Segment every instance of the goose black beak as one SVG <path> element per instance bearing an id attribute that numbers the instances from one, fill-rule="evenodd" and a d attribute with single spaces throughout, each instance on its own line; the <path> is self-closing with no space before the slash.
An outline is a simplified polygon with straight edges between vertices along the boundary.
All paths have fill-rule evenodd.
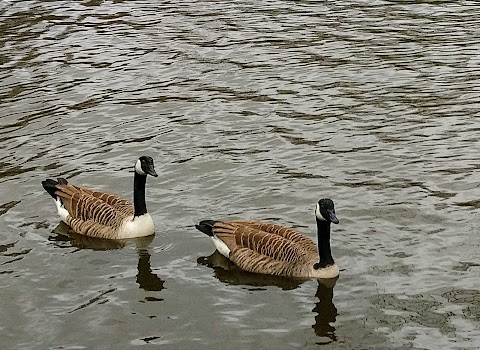
<path id="1" fill-rule="evenodd" d="M 154 177 L 158 177 L 158 175 L 153 167 L 154 166 L 149 166 L 146 172 L 148 174 Z"/>
<path id="2" fill-rule="evenodd" d="M 335 212 L 333 210 L 329 210 L 327 211 L 330 221 L 335 224 L 338 224 L 339 222 L 338 217 L 337 219 Z"/>

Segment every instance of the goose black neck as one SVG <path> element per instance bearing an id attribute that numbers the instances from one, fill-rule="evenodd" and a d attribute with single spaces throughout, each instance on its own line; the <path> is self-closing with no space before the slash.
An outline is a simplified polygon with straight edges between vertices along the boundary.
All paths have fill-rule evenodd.
<path id="1" fill-rule="evenodd" d="M 331 253 L 330 238 L 330 230 L 331 224 L 329 221 L 319 220 L 320 219 L 316 218 L 317 226 L 318 248 L 320 260 L 318 264 L 318 268 L 323 268 L 334 264 L 334 260 Z"/>
<path id="2" fill-rule="evenodd" d="M 134 191 L 133 195 L 134 199 L 134 217 L 140 216 L 147 213 L 145 198 L 145 188 L 147 175 L 141 175 L 135 172 L 134 179 Z"/>

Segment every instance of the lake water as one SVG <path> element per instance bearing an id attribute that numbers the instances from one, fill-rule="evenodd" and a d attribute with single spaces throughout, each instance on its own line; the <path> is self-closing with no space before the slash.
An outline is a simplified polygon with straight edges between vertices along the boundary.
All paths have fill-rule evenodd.
<path id="1" fill-rule="evenodd" d="M 0 337 L 2 349 L 128 349 L 136 347 L 178 349 L 476 349 L 480 348 L 480 4 L 476 1 L 249 1 L 4 1 L 0 1 Z M 216 254 L 210 240 L 192 226 L 202 219 L 259 219 L 294 226 L 315 238 L 314 204 L 323 196 L 334 199 L 340 224 L 332 227 L 333 254 L 342 271 L 338 281 L 300 283 L 239 272 Z M 156 225 L 156 236 L 132 242 L 111 242 L 64 236 L 53 202 L 39 182 L 48 177 L 64 176 L 74 183 L 132 198 L 132 167 L 139 155 L 152 155 L 159 177 L 147 179 L 147 205 Z"/>

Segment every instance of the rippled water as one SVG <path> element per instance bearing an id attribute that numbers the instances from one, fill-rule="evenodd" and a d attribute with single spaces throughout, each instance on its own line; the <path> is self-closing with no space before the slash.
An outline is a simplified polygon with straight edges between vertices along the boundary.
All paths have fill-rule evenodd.
<path id="1" fill-rule="evenodd" d="M 480 45 L 480 3 L 473 1 L 136 1 L 0 1 L 0 290 L 0 335 L 3 349 L 122 348 L 151 344 L 172 348 L 282 349 L 301 348 L 366 349 L 477 349 L 480 345 L 480 227 Z M 339 281 L 297 283 L 239 272 L 216 254 L 209 240 L 192 226 L 203 218 L 244 218 L 268 220 L 298 227 L 314 237 L 313 207 L 320 197 L 334 198 L 340 223 L 332 233 L 333 255 L 342 269 Z M 147 202 L 158 229 L 154 238 L 128 242 L 112 242 L 65 236 L 51 200 L 39 183 L 46 177 L 63 176 L 76 183 L 131 197 L 131 168 L 138 155 L 153 155 L 160 178 L 148 179 Z"/>

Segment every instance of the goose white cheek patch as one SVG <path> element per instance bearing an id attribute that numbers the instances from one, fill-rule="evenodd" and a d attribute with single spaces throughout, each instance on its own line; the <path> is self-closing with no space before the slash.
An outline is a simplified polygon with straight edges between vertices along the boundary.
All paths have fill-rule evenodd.
<path id="1" fill-rule="evenodd" d="M 315 213 L 316 217 L 320 220 L 326 221 L 326 219 L 321 215 L 320 210 L 319 204 L 317 204 L 316 207 Z"/>
<path id="2" fill-rule="evenodd" d="M 141 167 L 141 163 L 138 159 L 135 165 L 135 169 L 136 173 L 138 173 L 140 175 L 146 175 L 144 171 L 143 171 Z"/>

